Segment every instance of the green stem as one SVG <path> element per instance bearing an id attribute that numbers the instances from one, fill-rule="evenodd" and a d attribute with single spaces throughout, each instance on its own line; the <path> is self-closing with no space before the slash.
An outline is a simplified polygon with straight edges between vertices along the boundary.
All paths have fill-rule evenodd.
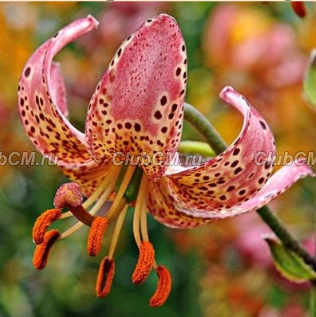
<path id="1" fill-rule="evenodd" d="M 181 141 L 178 147 L 178 151 L 180 152 L 194 154 L 199 154 L 205 157 L 213 157 L 217 155 L 215 153 L 208 143 L 197 141 L 193 141 L 183 140 L 185 141 Z"/>
<path id="2" fill-rule="evenodd" d="M 270 210 L 268 206 L 265 206 L 257 210 L 258 214 L 288 249 L 294 252 L 303 259 L 305 263 L 311 266 L 316 270 L 316 259 L 307 252 L 302 247 L 296 238 L 292 236 L 290 232 L 288 232 L 281 220 Z M 189 104 L 185 103 L 184 113 L 186 121 L 193 125 L 204 137 L 217 154 L 221 153 L 227 148 L 226 144 L 215 129 L 207 119 L 195 108 Z"/>
<path id="3" fill-rule="evenodd" d="M 310 316 L 312 317 L 316 317 L 316 286 L 314 283 L 310 293 L 310 304 L 309 302 L 310 308 L 309 306 L 310 310 Z"/>

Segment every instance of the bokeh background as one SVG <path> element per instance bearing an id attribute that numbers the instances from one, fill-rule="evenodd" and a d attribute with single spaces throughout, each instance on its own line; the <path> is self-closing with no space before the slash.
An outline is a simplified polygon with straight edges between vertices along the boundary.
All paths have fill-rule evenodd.
<path id="1" fill-rule="evenodd" d="M 242 124 L 241 116 L 218 100 L 219 91 L 228 84 L 245 95 L 267 120 L 276 137 L 278 154 L 315 151 L 316 127 L 316 112 L 302 97 L 302 79 L 310 51 L 316 47 L 316 12 L 314 3 L 307 3 L 308 16 L 302 20 L 293 13 L 289 2 L 225 3 L 196 2 L 126 3 L 79 2 L 15 3 L 0 3 L 0 152 L 7 155 L 15 151 L 34 151 L 34 147 L 25 134 L 19 120 L 17 109 L 17 87 L 19 77 L 24 65 L 32 52 L 59 29 L 73 20 L 92 13 L 100 22 L 99 29 L 65 48 L 56 58 L 61 63 L 67 87 L 71 121 L 76 126 L 82 129 L 89 99 L 98 81 L 120 43 L 145 20 L 162 12 L 173 15 L 178 21 L 187 43 L 189 67 L 187 100 L 209 118 L 228 143 L 237 137 Z M 49 317 L 72 316 L 83 317 L 158 316 L 275 317 L 279 316 L 296 317 L 307 316 L 310 287 L 306 284 L 300 285 L 285 281 L 274 269 L 266 246 L 260 236 L 270 230 L 255 213 L 192 230 L 170 230 L 149 218 L 150 235 L 160 263 L 169 267 L 173 278 L 172 292 L 164 307 L 153 309 L 148 307 L 148 301 L 156 286 L 156 275 L 152 275 L 144 285 L 134 286 L 130 278 L 136 263 L 138 254 L 132 235 L 131 216 L 127 219 L 116 254 L 116 273 L 111 293 L 106 299 L 96 299 L 94 290 L 99 261 L 103 257 L 89 258 L 86 253 L 87 230 L 84 229 L 54 246 L 47 269 L 37 272 L 32 265 L 33 246 L 31 235 L 32 225 L 38 215 L 51 207 L 55 191 L 66 180 L 55 166 L 20 166 L 0 165 L 0 317 Z M 315 205 L 315 179 L 304 179 L 270 205 L 300 240 L 314 253 Z M 182 139 L 202 140 L 195 130 L 186 124 Z"/>

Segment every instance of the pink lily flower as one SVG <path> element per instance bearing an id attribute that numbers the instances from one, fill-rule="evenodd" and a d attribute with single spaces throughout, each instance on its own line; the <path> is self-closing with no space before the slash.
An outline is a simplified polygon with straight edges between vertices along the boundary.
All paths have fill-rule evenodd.
<path id="1" fill-rule="evenodd" d="M 164 13 L 145 23 L 122 43 L 100 81 L 90 101 L 84 133 L 79 131 L 69 123 L 64 83 L 59 65 L 53 62 L 53 58 L 64 46 L 97 27 L 99 23 L 91 16 L 77 20 L 59 31 L 53 37 L 38 48 L 28 61 L 21 76 L 18 90 L 20 116 L 26 132 L 38 150 L 45 156 L 58 156 L 58 166 L 73 183 L 64 184 L 57 191 L 54 202 L 55 208 L 44 212 L 37 220 L 33 229 L 33 238 L 36 245 L 33 261 L 36 268 L 42 269 L 46 266 L 50 249 L 55 242 L 64 238 L 76 231 L 84 224 L 90 226 L 88 241 L 88 254 L 94 256 L 99 253 L 103 237 L 109 224 L 116 223 L 108 254 L 101 262 L 96 287 L 97 296 L 102 297 L 109 293 L 114 275 L 114 251 L 129 203 L 135 206 L 133 225 L 134 236 L 139 249 L 139 259 L 132 277 L 134 284 L 143 283 L 153 268 L 159 277 L 156 291 L 150 301 L 150 306 L 160 306 L 166 301 L 171 288 L 171 277 L 166 267 L 156 263 L 153 247 L 149 241 L 147 229 L 147 212 L 151 213 L 157 220 L 168 226 L 176 228 L 194 228 L 222 218 L 235 216 L 256 210 L 282 193 L 298 179 L 313 173 L 304 162 L 283 167 L 272 176 L 272 162 L 255 162 L 254 157 L 258 152 L 275 153 L 275 144 L 272 133 L 264 120 L 245 98 L 230 87 L 223 88 L 220 97 L 239 111 L 244 117 L 243 129 L 234 143 L 218 156 L 197 166 L 169 166 L 176 151 L 181 138 L 187 71 L 186 47 L 179 27 L 173 18 Z M 47 231 L 52 222 L 73 215 L 80 221 L 68 230 L 62 233 L 55 229 Z M 141 158 L 137 165 L 130 158 L 126 167 L 124 163 L 128 155 Z M 112 201 L 103 216 L 100 211 L 107 201 Z M 130 189 L 134 192 L 136 187 L 136 194 L 128 194 Z"/>

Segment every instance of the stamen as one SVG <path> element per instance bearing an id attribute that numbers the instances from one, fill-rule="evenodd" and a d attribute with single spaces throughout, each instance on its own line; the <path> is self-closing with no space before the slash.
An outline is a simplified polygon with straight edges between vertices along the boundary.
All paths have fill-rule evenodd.
<path id="1" fill-rule="evenodd" d="M 46 267 L 50 251 L 55 242 L 57 241 L 60 236 L 60 234 L 58 230 L 53 229 L 45 233 L 44 238 L 44 240 L 41 244 L 37 245 L 34 253 L 33 260 L 33 264 L 35 268 L 41 270 L 45 268 Z"/>
<path id="2" fill-rule="evenodd" d="M 38 217 L 33 227 L 33 234 L 32 232 L 33 239 L 35 244 L 39 244 L 43 243 L 46 230 L 51 224 L 60 218 L 61 214 L 61 210 L 59 209 L 51 209 L 46 211 Z"/>
<path id="3" fill-rule="evenodd" d="M 108 258 L 111 259 L 113 258 L 115 250 L 118 240 L 120 234 L 124 221 L 128 209 L 128 205 L 126 205 L 121 213 L 118 218 L 115 224 L 114 232 L 113 232 L 111 241 L 109 249 Z"/>
<path id="4" fill-rule="evenodd" d="M 115 271 L 115 264 L 113 259 L 109 259 L 108 257 L 105 257 L 100 264 L 97 280 L 96 285 L 96 293 L 99 298 L 104 297 L 109 294 L 111 287 Z"/>
<path id="5" fill-rule="evenodd" d="M 99 198 L 98 200 L 93 207 L 90 212 L 90 215 L 95 215 L 103 205 L 108 198 L 112 192 L 114 190 L 117 178 L 119 174 L 120 168 L 115 167 L 111 170 L 109 174 L 106 178 L 106 182 L 104 182 L 104 186 L 106 185 L 108 186 Z M 64 239 L 78 230 L 83 226 L 83 222 L 78 222 L 70 228 L 63 233 L 61 235 L 60 239 Z M 85 206 L 85 203 L 82 205 Z"/>
<path id="6" fill-rule="evenodd" d="M 82 205 L 83 198 L 80 192 L 80 188 L 78 184 L 74 183 L 65 183 L 58 189 L 54 199 L 54 204 L 56 208 L 68 208 L 74 215 L 78 220 L 90 227 L 95 217 L 88 213 Z"/>
<path id="7" fill-rule="evenodd" d="M 155 253 L 152 244 L 148 241 L 143 241 L 140 246 L 139 249 L 139 258 L 135 269 L 133 273 L 132 278 L 133 283 L 137 284 L 141 284 L 142 283 L 146 280 L 149 275 L 151 271 L 153 266 Z"/>
<path id="8" fill-rule="evenodd" d="M 92 223 L 89 233 L 87 247 L 88 245 L 88 255 L 91 256 L 96 256 L 99 252 L 101 249 L 103 237 L 105 233 L 107 226 L 107 219 L 103 217 L 96 217 Z"/>
<path id="9" fill-rule="evenodd" d="M 142 229 L 142 235 L 141 237 L 140 227 L 142 220 L 141 222 L 141 217 L 144 212 L 146 216 L 146 197 L 148 185 L 148 179 L 146 175 L 143 175 L 139 189 L 139 193 L 137 197 L 134 214 L 133 223 L 133 232 L 135 240 L 139 248 L 141 244 L 142 240 L 148 241 L 147 226 L 146 222 L 144 223 L 146 227 Z"/>
<path id="10" fill-rule="evenodd" d="M 137 166 L 133 166 L 129 165 L 126 171 L 126 173 L 115 198 L 109 210 L 108 209 L 107 217 L 109 220 L 110 218 L 109 223 L 113 221 L 117 218 L 118 215 L 116 211 L 121 203 L 122 200 L 126 190 L 132 178 L 134 172 Z"/>
<path id="11" fill-rule="evenodd" d="M 156 272 L 158 276 L 158 282 L 156 291 L 150 300 L 150 306 L 153 307 L 158 307 L 164 304 L 168 297 L 170 293 L 171 289 L 171 285 L 172 281 L 171 280 L 171 276 L 169 270 L 165 267 L 161 265 L 156 268 Z"/>

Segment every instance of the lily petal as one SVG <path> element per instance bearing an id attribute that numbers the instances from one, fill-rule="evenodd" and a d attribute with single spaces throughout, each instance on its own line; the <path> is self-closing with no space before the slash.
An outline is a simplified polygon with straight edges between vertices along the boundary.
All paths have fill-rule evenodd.
<path id="1" fill-rule="evenodd" d="M 167 152 L 174 153 L 180 140 L 183 118 L 183 108 L 186 83 L 186 48 L 181 32 L 175 20 L 166 14 L 162 14 L 152 19 L 148 20 L 133 34 L 126 39 L 116 53 L 109 67 L 99 83 L 90 103 L 86 125 L 87 140 L 90 146 L 91 155 L 97 160 L 103 160 L 117 152 L 129 153 L 136 156 L 146 153 L 151 159 L 156 152 L 156 159 L 161 163 L 167 162 L 168 158 Z M 167 166 L 153 163 L 143 166 L 150 179 L 156 179 L 161 177 Z"/>
<path id="2" fill-rule="evenodd" d="M 217 219 L 208 219 L 189 215 L 176 209 L 173 204 L 175 199 L 169 194 L 169 199 L 165 199 L 166 192 L 165 188 L 162 186 L 161 182 L 157 183 L 151 182 L 149 184 L 147 208 L 157 221 L 171 228 L 185 228 L 187 229 L 199 227 L 210 223 L 215 221 Z"/>
<path id="3" fill-rule="evenodd" d="M 93 17 L 89 16 L 86 18 L 77 20 L 59 31 L 52 38 L 46 42 L 35 51 L 28 61 L 21 76 L 18 90 L 20 117 L 26 131 L 28 135 L 36 147 L 43 155 L 58 158 L 57 165 L 66 172 L 67 176 L 82 185 L 82 189 L 85 194 L 88 194 L 104 176 L 104 171 L 106 168 L 93 161 L 86 149 L 86 145 L 84 134 L 77 130 L 67 119 L 68 112 L 65 94 L 65 88 L 60 69 L 58 64 L 52 62 L 54 56 L 65 46 L 72 41 L 97 27 L 98 23 Z M 87 174 L 96 176 L 94 180 L 88 180 Z"/>
<path id="4" fill-rule="evenodd" d="M 168 176 L 169 180 L 167 185 L 171 194 L 175 199 L 175 208 L 179 210 L 192 210 L 191 214 L 197 216 L 200 212 L 204 213 L 205 210 L 209 210 L 214 216 L 222 210 L 225 210 L 253 196 L 264 184 L 271 174 L 272 167 L 272 163 L 268 161 L 264 164 L 261 164 L 262 155 L 258 157 L 259 163 L 255 159 L 258 152 L 267 154 L 266 156 L 275 154 L 275 144 L 273 136 L 267 124 L 264 120 L 242 95 L 236 92 L 230 87 L 225 87 L 220 94 L 221 98 L 228 102 L 243 114 L 244 118 L 243 128 L 234 143 L 230 146 L 221 154 L 205 163 L 186 170 L 177 174 Z"/>
<path id="5" fill-rule="evenodd" d="M 285 166 L 276 172 L 267 182 L 264 187 L 251 198 L 248 198 L 243 202 L 226 209 L 216 210 L 206 210 L 203 212 L 199 211 L 195 213 L 193 209 L 189 211 L 185 209 L 179 210 L 175 209 L 175 197 L 169 193 L 166 200 L 166 194 L 169 189 L 166 183 L 166 178 L 161 179 L 160 184 L 151 184 L 149 191 L 148 207 L 151 214 L 160 222 L 167 226 L 174 228 L 193 228 L 211 223 L 217 220 L 225 218 L 232 217 L 254 211 L 265 205 L 280 195 L 298 180 L 307 176 L 315 176 L 309 166 L 307 166 L 305 161 L 301 160 L 289 165 Z"/>
<path id="6" fill-rule="evenodd" d="M 189 168 L 182 172 L 164 177 L 160 180 L 159 186 L 167 205 L 172 205 L 174 209 L 191 216 L 209 219 L 219 219 L 233 216 L 251 211 L 260 207 L 281 193 L 296 181 L 298 177 L 312 175 L 311 169 L 304 164 L 300 166 L 294 165 L 286 169 L 287 176 L 278 181 L 275 176 L 268 182 L 271 175 L 272 162 L 266 159 L 275 154 L 275 143 L 271 132 L 267 124 L 243 96 L 234 91 L 231 87 L 225 87 L 221 93 L 221 98 L 230 103 L 244 115 L 244 123 L 240 135 L 230 147 L 220 155 L 197 167 Z"/>

